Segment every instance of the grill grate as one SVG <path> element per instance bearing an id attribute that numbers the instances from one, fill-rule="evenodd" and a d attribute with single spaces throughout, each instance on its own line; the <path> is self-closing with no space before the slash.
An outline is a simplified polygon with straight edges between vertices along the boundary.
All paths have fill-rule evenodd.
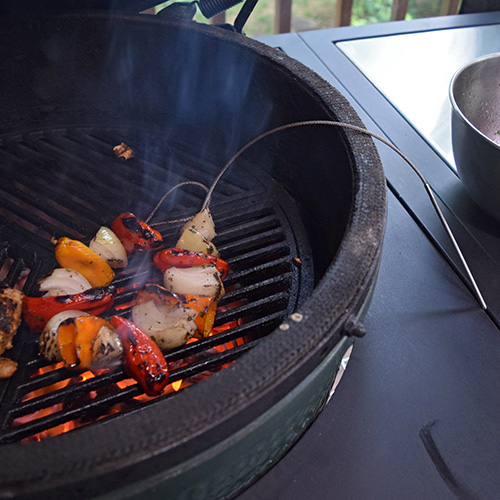
<path id="1" fill-rule="evenodd" d="M 55 266 L 50 238 L 64 235 L 85 240 L 94 234 L 97 227 L 124 210 L 146 214 L 169 187 L 184 180 L 194 180 L 209 184 L 217 172 L 217 163 L 206 159 L 202 162 L 180 145 L 173 147 L 150 137 L 147 143 L 147 158 L 138 149 L 135 160 L 125 163 L 109 155 L 113 145 L 123 140 L 132 145 L 137 139 L 133 133 L 106 129 L 65 129 L 39 132 L 3 139 L 0 145 L 0 158 L 13 181 L 0 189 L 7 195 L 1 208 L 3 217 L 2 240 L 10 241 L 0 251 L 4 280 L 11 286 L 23 287 L 26 293 L 32 293 L 39 278 Z M 296 265 L 294 258 L 304 258 L 307 247 L 296 231 L 302 227 L 289 198 L 269 177 L 242 169 L 222 181 L 214 194 L 212 207 L 218 234 L 215 243 L 221 254 L 231 265 L 231 271 L 225 281 L 226 294 L 219 304 L 215 325 L 218 333 L 209 338 L 174 349 L 165 354 L 171 368 L 171 384 L 162 398 L 168 398 L 224 368 L 252 347 L 261 338 L 276 329 L 284 317 L 296 308 L 300 296 L 310 293 L 300 284 L 308 282 L 303 273 L 313 273 L 306 265 Z M 37 439 L 131 411 L 157 401 L 143 395 L 140 387 L 128 378 L 122 369 L 80 374 L 56 365 L 50 365 L 38 355 L 38 338 L 22 325 L 14 341 L 15 347 L 6 354 L 19 362 L 19 368 L 12 379 L 0 382 L 0 443 Z M 115 281 L 119 292 L 113 309 L 108 314 L 127 314 L 141 284 L 158 278 L 148 257 L 141 256 L 131 262 L 127 269 L 117 273 Z M 200 206 L 204 193 L 186 188 L 175 200 L 176 210 L 182 213 Z M 162 233 L 167 240 L 177 231 L 175 226 Z M 131 191 L 137 203 L 129 209 Z M 165 157 L 171 173 L 165 177 Z M 120 179 L 115 183 L 118 170 Z"/>

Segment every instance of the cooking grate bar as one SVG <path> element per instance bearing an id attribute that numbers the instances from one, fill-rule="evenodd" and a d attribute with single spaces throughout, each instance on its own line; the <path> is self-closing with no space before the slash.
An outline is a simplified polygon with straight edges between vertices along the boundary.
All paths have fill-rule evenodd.
<path id="1" fill-rule="evenodd" d="M 239 222 L 236 222 L 235 217 L 219 220 L 218 221 L 218 237 L 219 245 L 224 244 L 228 241 L 241 239 L 241 235 L 244 234 L 248 236 L 260 233 L 268 229 L 274 229 L 280 227 L 280 222 L 274 211 L 264 210 L 257 210 L 246 214 L 248 218 L 250 216 L 252 217 L 248 220 L 241 220 L 242 216 L 239 216 Z"/>
<path id="2" fill-rule="evenodd" d="M 241 338 L 248 338 L 257 339 L 266 335 L 275 329 L 281 322 L 284 314 L 280 311 L 261 318 L 258 318 L 247 323 L 234 327 L 223 332 L 219 332 L 217 335 L 209 337 L 197 343 L 192 343 L 166 353 L 165 357 L 168 362 L 174 361 L 178 359 L 187 358 L 200 352 L 200 345 L 206 350 L 210 348 Z"/>
<path id="3" fill-rule="evenodd" d="M 84 411 L 80 408 L 66 408 L 62 411 L 16 426 L 11 427 L 10 431 L 3 434 L 0 438 L 0 443 L 2 444 L 21 440 L 63 424 L 70 422 L 76 419 L 91 418 L 96 418 L 95 414 L 109 408 L 114 405 L 128 400 L 140 394 L 139 388 L 134 385 L 121 390 L 116 394 L 102 398 L 89 399 L 85 404 Z"/>
<path id="4" fill-rule="evenodd" d="M 255 298 L 268 297 L 271 301 L 272 293 L 280 290 L 283 291 L 289 288 L 292 278 L 291 273 L 285 273 L 282 275 L 268 279 L 264 279 L 260 281 L 241 288 L 235 289 L 228 292 L 224 298 L 225 300 L 220 302 L 224 305 L 227 302 L 246 299 L 252 302 Z"/>
<path id="5" fill-rule="evenodd" d="M 61 369 L 62 375 L 59 373 L 59 382 L 63 383 L 67 381 L 68 385 L 61 389 L 55 390 L 40 397 L 36 397 L 27 400 L 19 404 L 8 413 L 12 420 L 22 415 L 26 415 L 68 400 L 69 394 L 73 398 L 77 398 L 90 392 L 117 382 L 123 379 L 124 375 L 122 371 L 112 372 L 103 377 L 94 377 L 81 382 L 81 374 L 73 374 L 65 369 Z"/>
<path id="6" fill-rule="evenodd" d="M 251 251 L 246 251 L 245 245 L 238 245 L 233 246 L 233 250 L 238 246 L 241 252 L 234 257 L 228 259 L 228 262 L 237 269 L 244 268 L 252 268 L 264 262 L 276 259 L 289 255 L 290 249 L 283 243 L 285 242 L 273 243 L 271 240 L 266 247 L 260 247 L 256 249 L 252 249 Z"/>
<path id="7" fill-rule="evenodd" d="M 238 283 L 244 285 L 248 283 L 255 283 L 257 274 L 262 279 L 266 279 L 275 276 L 285 275 L 290 269 L 290 258 L 288 254 L 283 257 L 277 258 L 277 259 L 254 266 L 250 268 L 244 268 L 240 270 L 232 272 L 230 276 L 229 275 L 226 282 L 227 284 Z"/>
<path id="8" fill-rule="evenodd" d="M 115 384 L 123 378 L 123 373 L 114 372 L 105 377 L 105 383 L 95 377 L 54 392 L 48 397 L 46 396 L 37 400 L 28 401 L 9 412 L 8 419 L 13 425 L 8 431 L 1 434 L 0 443 L 6 443 L 20 440 L 78 419 L 77 425 L 81 426 L 86 418 L 98 418 L 104 415 L 111 418 L 114 413 L 108 414 L 116 404 L 128 402 L 135 408 L 146 402 L 132 400 L 143 393 L 140 387 L 135 383 L 119 390 Z M 189 379 L 208 371 L 219 371 L 226 364 L 234 361 L 245 352 L 252 348 L 256 341 L 252 341 L 193 363 L 181 368 L 170 370 L 170 382 Z M 15 419 L 55 405 L 65 406 L 61 410 L 46 416 L 23 423 L 16 423 Z M 92 391 L 96 391 L 97 396 L 84 398 Z M 76 406 L 80 398 L 84 401 L 84 406 Z M 104 396 L 99 393 L 101 388 L 105 389 Z M 65 404 L 68 400 L 71 404 Z"/>

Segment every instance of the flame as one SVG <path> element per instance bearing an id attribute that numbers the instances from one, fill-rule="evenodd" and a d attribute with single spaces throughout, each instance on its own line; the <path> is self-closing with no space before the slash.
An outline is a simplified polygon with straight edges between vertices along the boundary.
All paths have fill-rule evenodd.
<path id="1" fill-rule="evenodd" d="M 181 388 L 183 380 L 177 380 L 179 381 L 172 382 L 171 386 L 174 391 L 179 391 Z"/>

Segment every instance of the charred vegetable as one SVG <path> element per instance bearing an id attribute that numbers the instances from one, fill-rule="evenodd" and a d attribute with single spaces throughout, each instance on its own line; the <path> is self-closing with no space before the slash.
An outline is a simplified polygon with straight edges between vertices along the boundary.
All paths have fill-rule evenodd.
<path id="1" fill-rule="evenodd" d="M 31 330 L 41 332 L 48 321 L 56 314 L 62 311 L 69 310 L 77 310 L 84 311 L 97 316 L 103 313 L 112 307 L 116 293 L 116 288 L 112 285 L 102 287 L 96 287 L 81 293 L 70 295 L 54 296 L 32 297 L 24 297 L 22 306 L 24 319 Z"/>
<path id="2" fill-rule="evenodd" d="M 176 244 L 176 247 L 194 251 L 216 256 L 219 256 L 219 252 L 211 241 L 210 241 L 198 231 L 195 228 L 187 227 L 181 234 Z"/>
<path id="3" fill-rule="evenodd" d="M 162 237 L 160 233 L 144 222 L 140 220 L 132 213 L 123 213 L 114 220 L 111 226 L 112 230 L 121 241 L 126 251 L 128 256 L 136 252 L 155 249 L 161 245 L 162 241 Z"/>
<path id="4" fill-rule="evenodd" d="M 80 273 L 72 269 L 64 268 L 56 268 L 50 275 L 39 282 L 39 289 L 48 296 L 61 295 L 69 295 L 83 292 L 93 287 L 86 278 Z"/>
<path id="5" fill-rule="evenodd" d="M 225 279 L 230 268 L 229 264 L 225 261 L 217 256 L 181 248 L 170 248 L 159 252 L 154 256 L 153 260 L 156 267 L 163 272 L 172 267 L 183 268 L 189 268 L 199 266 L 215 265 L 221 276 L 221 279 Z"/>
<path id="6" fill-rule="evenodd" d="M 173 293 L 202 295 L 211 296 L 218 301 L 224 294 L 224 289 L 221 276 L 214 264 L 202 267 L 180 268 L 173 267 L 166 270 L 164 274 L 163 280 L 165 288 Z"/>
<path id="7" fill-rule="evenodd" d="M 160 394 L 168 383 L 169 379 L 169 372 L 168 365 L 162 353 L 157 344 L 153 341 L 132 322 L 120 316 L 113 316 L 110 320 L 111 325 L 115 328 L 115 332 L 120 338 L 123 344 L 124 350 L 124 364 L 126 372 L 133 378 L 137 380 L 147 395 L 156 396 Z"/>
<path id="8" fill-rule="evenodd" d="M 132 310 L 132 318 L 134 322 L 139 328 L 156 342 L 161 349 L 171 349 L 185 344 L 196 332 L 198 328 L 195 320 L 198 313 L 185 306 L 178 300 L 166 301 L 154 300 L 149 297 L 141 297 Z"/>
<path id="9" fill-rule="evenodd" d="M 123 348 L 120 340 L 106 320 L 78 310 L 69 310 L 58 313 L 48 321 L 39 339 L 40 352 L 48 361 L 55 362 L 63 361 L 66 367 L 79 369 L 100 368 L 113 368 L 121 363 Z"/>
<path id="10" fill-rule="evenodd" d="M 214 323 L 217 306 L 217 302 L 213 297 L 190 294 L 179 294 L 173 293 L 158 285 L 152 284 L 147 284 L 138 292 L 136 304 L 132 310 L 134 315 L 134 309 L 142 304 L 153 301 L 159 306 L 176 306 L 179 304 L 186 308 L 191 310 L 191 318 L 194 322 L 196 326 L 196 333 L 201 337 L 206 337 L 210 332 Z"/>
<path id="11" fill-rule="evenodd" d="M 55 257 L 60 266 L 64 268 L 68 268 L 76 271 L 83 275 L 93 287 L 97 287 L 109 285 L 114 278 L 115 274 L 109 265 L 103 258 L 80 241 L 70 239 L 64 236 L 58 240 L 55 250 Z"/>
<path id="12" fill-rule="evenodd" d="M 183 232 L 187 229 L 191 229 L 195 230 L 199 233 L 210 242 L 216 237 L 215 227 L 212 216 L 208 208 L 204 208 L 199 212 L 190 220 L 186 223 L 181 232 Z"/>

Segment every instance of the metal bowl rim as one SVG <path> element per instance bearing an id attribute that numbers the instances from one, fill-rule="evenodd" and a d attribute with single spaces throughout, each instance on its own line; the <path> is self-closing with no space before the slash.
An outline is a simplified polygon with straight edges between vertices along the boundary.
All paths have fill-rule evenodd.
<path id="1" fill-rule="evenodd" d="M 461 110 L 456 101 L 454 95 L 454 88 L 458 79 L 459 79 L 463 72 L 471 67 L 488 60 L 497 59 L 500 61 L 500 52 L 496 52 L 490 54 L 484 55 L 474 59 L 461 66 L 454 74 L 449 85 L 449 97 L 452 107 L 453 112 L 465 122 L 465 124 L 471 128 L 492 146 L 499 150 L 500 150 L 500 145 L 496 143 L 474 125 L 470 121 Z"/>

